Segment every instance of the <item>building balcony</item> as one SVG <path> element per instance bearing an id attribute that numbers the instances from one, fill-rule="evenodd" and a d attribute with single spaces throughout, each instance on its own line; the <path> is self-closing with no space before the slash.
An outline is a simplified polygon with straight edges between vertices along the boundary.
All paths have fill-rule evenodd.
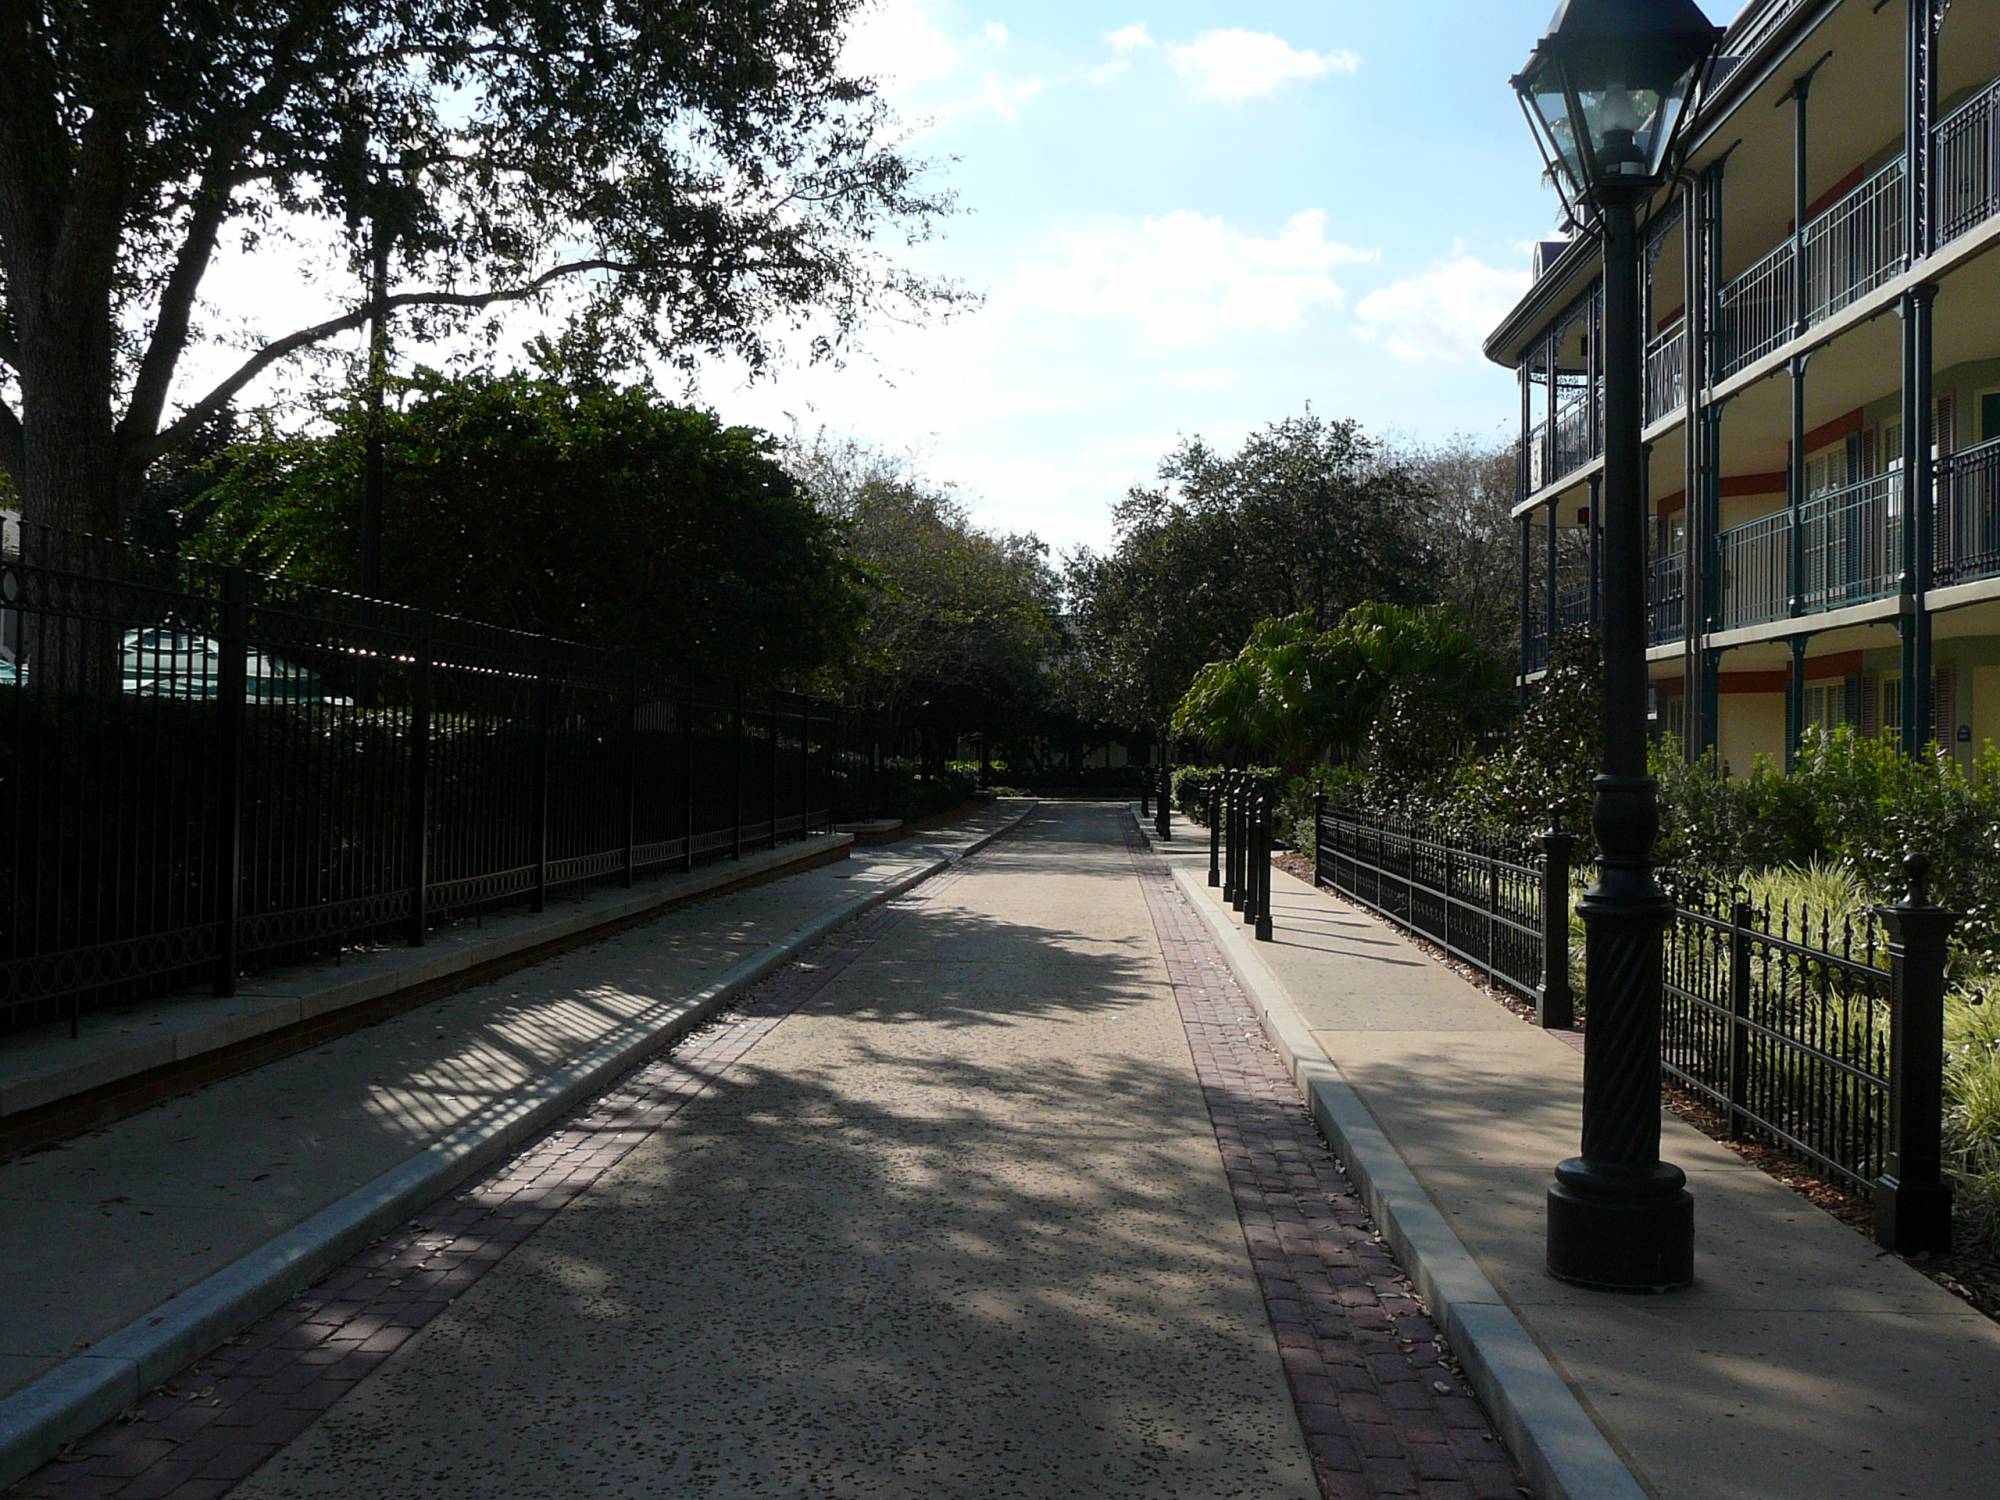
<path id="1" fill-rule="evenodd" d="M 1940 458 L 1936 474 L 1934 580 L 1941 587 L 2000 577 L 2000 439 Z"/>
<path id="2" fill-rule="evenodd" d="M 1800 566 L 1797 613 L 1818 613 L 1884 597 L 1900 587 L 1901 474 L 1892 472 L 1811 497 L 1800 510 L 1798 545 Z M 1721 628 L 1727 630 L 1774 622 L 1794 615 L 1792 578 L 1793 524 L 1790 510 L 1780 510 L 1724 531 L 1719 538 L 1721 570 Z"/>
<path id="3" fill-rule="evenodd" d="M 1557 411 L 1553 450 L 1548 442 L 1548 422 L 1537 424 L 1529 435 L 1529 493 L 1534 493 L 1575 473 L 1590 463 L 1602 450 L 1601 418 L 1595 425 L 1591 420 L 1591 404 L 1587 389 L 1576 389 L 1569 393 Z"/>
<path id="4" fill-rule="evenodd" d="M 1684 318 L 1655 338 L 1648 348 L 1645 361 L 1645 391 L 1644 424 L 1649 427 L 1685 405 L 1687 394 L 1687 328 Z"/>
<path id="5" fill-rule="evenodd" d="M 1717 336 L 1718 378 L 1726 378 L 1787 343 L 1799 330 L 1801 317 L 1806 328 L 1819 324 L 1899 274 L 1908 264 L 1904 212 L 1904 165 L 1899 157 L 1808 224 L 1803 240 L 1804 280 L 1802 305 L 1796 279 L 1799 247 L 1788 239 L 1727 285 L 1721 292 Z"/>
<path id="6" fill-rule="evenodd" d="M 1558 593 L 1556 605 L 1556 634 L 1560 636 L 1589 626 L 1591 611 L 1590 589 L 1586 583 Z M 1524 644 L 1524 664 L 1528 672 L 1542 671 L 1548 666 L 1550 657 L 1550 639 L 1545 602 L 1538 601 L 1527 622 L 1527 635 Z"/>
<path id="7" fill-rule="evenodd" d="M 1685 639 L 1688 619 L 1687 610 L 1685 558 L 1678 553 L 1656 557 L 1649 563 L 1647 579 L 1648 644 L 1652 646 L 1671 644 Z"/>

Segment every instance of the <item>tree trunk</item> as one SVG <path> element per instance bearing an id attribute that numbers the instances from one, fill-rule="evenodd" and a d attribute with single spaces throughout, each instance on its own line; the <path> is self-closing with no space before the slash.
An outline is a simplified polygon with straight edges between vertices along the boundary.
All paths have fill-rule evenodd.
<path id="1" fill-rule="evenodd" d="M 115 584 L 120 573 L 121 491 L 116 438 L 112 420 L 109 351 L 88 348 L 96 340 L 55 335 L 23 339 L 23 395 L 22 552 L 27 563 L 102 580 L 71 595 L 76 613 L 60 617 L 25 614 L 21 642 L 33 678 L 41 689 L 102 695 L 118 691 L 118 640 L 129 622 L 119 617 Z M 108 545 L 81 545 L 83 536 L 99 538 Z"/>

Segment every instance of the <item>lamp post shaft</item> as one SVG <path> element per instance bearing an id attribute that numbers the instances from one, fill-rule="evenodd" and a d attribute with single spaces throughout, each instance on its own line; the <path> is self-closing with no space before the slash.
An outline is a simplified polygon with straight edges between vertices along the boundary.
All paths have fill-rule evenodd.
<path id="1" fill-rule="evenodd" d="M 1559 1166 L 1549 1194 L 1548 1261 L 1552 1275 L 1578 1284 L 1616 1290 L 1665 1292 L 1692 1284 L 1692 1205 L 1681 1170 L 1660 1161 L 1660 1025 L 1663 933 L 1673 908 L 1653 875 L 1652 854 L 1659 823 L 1657 788 L 1647 768 L 1643 478 L 1640 438 L 1642 365 L 1637 217 L 1640 193 L 1616 183 L 1599 189 L 1605 265 L 1603 555 L 1602 559 L 1603 763 L 1595 784 L 1593 823 L 1601 858 L 1599 877 L 1578 906 L 1586 929 L 1587 1022 L 1581 1155 Z"/>

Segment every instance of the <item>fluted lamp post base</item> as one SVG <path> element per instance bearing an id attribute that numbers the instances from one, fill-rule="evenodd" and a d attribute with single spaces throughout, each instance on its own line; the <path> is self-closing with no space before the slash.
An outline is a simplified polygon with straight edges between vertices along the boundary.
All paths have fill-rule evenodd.
<path id="1" fill-rule="evenodd" d="M 1619 1168 L 1575 1158 L 1559 1164 L 1547 1196 L 1547 1269 L 1555 1278 L 1588 1289 L 1633 1293 L 1665 1293 L 1687 1289 L 1694 1281 L 1694 1204 L 1681 1169 L 1664 1161 L 1648 1169 Z"/>

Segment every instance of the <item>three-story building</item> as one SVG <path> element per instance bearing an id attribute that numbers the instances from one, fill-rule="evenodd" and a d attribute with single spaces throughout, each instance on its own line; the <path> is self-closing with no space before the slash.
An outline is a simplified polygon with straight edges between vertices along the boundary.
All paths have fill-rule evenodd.
<path id="1" fill-rule="evenodd" d="M 2000 0 L 1758 0 L 1728 30 L 1721 61 L 1690 124 L 1685 171 L 1651 206 L 1644 226 L 1645 430 L 1652 680 L 1660 725 L 1740 773 L 1761 753 L 1790 761 L 1807 726 L 1841 724 L 1896 737 L 1912 752 L 1935 739 L 1968 764 L 1982 741 L 2000 742 L 2000 253 L 2000 74 Z M 1522 673 L 1530 681 L 1545 665 L 1551 638 L 1596 617 L 1600 519 L 1602 256 L 1587 224 L 1568 243 L 1540 247 L 1534 287 L 1486 342 L 1487 355 L 1520 375 Z"/>

